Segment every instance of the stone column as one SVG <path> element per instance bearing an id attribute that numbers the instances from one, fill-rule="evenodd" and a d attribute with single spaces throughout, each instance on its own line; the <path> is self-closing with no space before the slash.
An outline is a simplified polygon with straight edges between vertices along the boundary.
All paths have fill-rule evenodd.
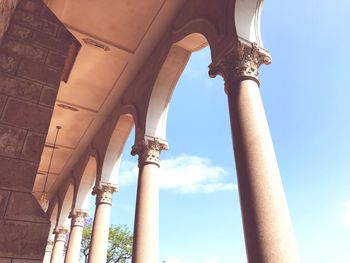
<path id="1" fill-rule="evenodd" d="M 43 258 L 43 263 L 50 263 L 51 259 L 52 251 L 53 250 L 54 242 L 53 240 L 48 240 L 45 250 L 44 259 Z"/>
<path id="2" fill-rule="evenodd" d="M 86 211 L 82 211 L 76 210 L 77 211 L 73 211 L 70 215 L 71 219 L 71 228 L 70 235 L 68 243 L 66 255 L 65 259 L 65 263 L 74 263 L 79 262 L 80 255 L 80 251 L 82 239 L 82 235 L 84 226 L 84 221 L 88 214 Z"/>
<path id="3" fill-rule="evenodd" d="M 133 250 L 132 263 L 152 263 L 159 262 L 159 190 L 158 185 L 159 161 L 160 151 L 167 149 L 167 143 L 161 143 L 157 138 L 148 138 L 143 140 L 139 143 L 134 145 L 132 151 L 132 155 L 139 155 L 138 163 L 139 171 L 137 194 L 134 228 Z"/>
<path id="4" fill-rule="evenodd" d="M 105 263 L 107 258 L 108 239 L 110 223 L 110 217 L 112 202 L 112 196 L 115 191 L 117 191 L 117 187 L 110 185 L 103 185 L 99 187 L 94 187 L 93 194 L 96 194 L 96 207 L 91 239 L 89 256 L 88 261 L 90 263 Z"/>
<path id="5" fill-rule="evenodd" d="M 69 231 L 65 228 L 60 228 L 56 230 L 55 240 L 52 254 L 51 259 L 51 263 L 61 263 L 63 258 L 63 254 L 66 240 L 66 236 Z"/>
<path id="6" fill-rule="evenodd" d="M 294 263 L 299 262 L 294 236 L 279 170 L 259 90 L 258 68 L 262 64 L 271 64 L 271 59 L 267 51 L 261 49 L 255 44 L 245 43 L 238 43 L 232 52 L 228 54 L 215 66 L 211 64 L 209 73 L 212 78 L 219 74 L 225 79 L 225 90 L 228 96 L 232 135 L 233 140 L 239 191 L 243 222 L 247 255 L 249 263 Z"/>

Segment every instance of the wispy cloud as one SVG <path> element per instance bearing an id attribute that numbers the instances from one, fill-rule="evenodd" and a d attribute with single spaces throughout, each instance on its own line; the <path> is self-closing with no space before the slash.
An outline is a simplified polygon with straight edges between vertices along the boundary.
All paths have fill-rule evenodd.
<path id="1" fill-rule="evenodd" d="M 231 183 L 225 183 L 224 180 L 226 173 L 224 169 L 218 166 L 214 166 L 209 159 L 196 156 L 182 155 L 172 159 L 162 161 L 160 183 L 160 187 L 166 190 L 170 190 L 174 192 L 187 193 L 196 193 L 200 192 L 205 193 L 210 193 L 214 192 L 234 189 L 236 186 Z"/>
<path id="2" fill-rule="evenodd" d="M 128 161 L 122 161 L 120 165 L 119 171 L 112 171 L 117 173 L 119 172 L 118 178 L 118 182 L 119 186 L 123 187 L 124 186 L 128 186 L 133 184 L 136 183 L 137 179 L 138 172 L 138 168 L 136 163 Z"/>
<path id="3" fill-rule="evenodd" d="M 207 261 L 204 262 L 207 263 L 218 263 L 218 260 L 214 258 L 210 258 L 212 259 L 208 259 Z"/>
<path id="4" fill-rule="evenodd" d="M 344 214 L 341 219 L 341 223 L 343 226 L 350 227 L 350 201 L 349 201 L 345 203 L 344 202 L 344 206 L 346 210 Z"/>
<path id="5" fill-rule="evenodd" d="M 198 193 L 210 193 L 235 189 L 238 189 L 235 184 L 226 182 L 225 179 L 227 175 L 225 170 L 221 167 L 213 165 L 209 159 L 197 156 L 187 155 L 184 154 L 177 157 L 166 160 L 162 160 L 161 164 L 160 181 L 160 188 L 163 190 L 167 190 L 173 193 L 191 194 Z M 136 181 L 138 169 L 135 163 L 127 162 L 122 162 L 119 175 L 119 182 L 120 186 L 126 186 L 135 183 Z"/>

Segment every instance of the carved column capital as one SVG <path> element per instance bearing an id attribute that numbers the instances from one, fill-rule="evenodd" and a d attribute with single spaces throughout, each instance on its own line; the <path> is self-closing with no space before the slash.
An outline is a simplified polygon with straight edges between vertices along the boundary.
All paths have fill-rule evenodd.
<path id="1" fill-rule="evenodd" d="M 96 195 L 96 205 L 101 204 L 107 204 L 112 205 L 112 197 L 114 192 L 118 191 L 118 187 L 115 185 L 102 185 L 98 187 L 96 186 L 94 187 L 92 193 L 94 195 Z"/>
<path id="2" fill-rule="evenodd" d="M 56 230 L 55 242 L 59 242 L 60 241 L 65 242 L 66 240 L 66 236 L 68 232 L 69 234 L 69 230 L 65 228 L 60 228 Z"/>
<path id="3" fill-rule="evenodd" d="M 138 167 L 142 167 L 147 164 L 154 164 L 158 166 L 159 168 L 160 164 L 160 152 L 163 150 L 167 150 L 168 148 L 166 141 L 162 142 L 157 138 L 152 137 L 148 137 L 133 145 L 131 153 L 133 156 L 137 154 L 139 156 L 138 161 Z"/>
<path id="4" fill-rule="evenodd" d="M 88 215 L 88 212 L 80 210 L 74 210 L 74 211 L 70 213 L 69 217 L 71 218 L 71 227 L 78 226 L 84 227 L 84 223 L 85 219 Z"/>
<path id="5" fill-rule="evenodd" d="M 249 79 L 256 81 L 259 85 L 259 69 L 260 65 L 265 64 L 271 64 L 272 59 L 269 53 L 265 50 L 261 48 L 255 43 L 244 43 L 239 41 L 235 47 L 223 57 L 219 63 L 213 64 L 209 66 L 209 77 L 215 77 L 220 74 L 225 80 L 225 85 L 229 84 L 233 82 Z"/>
<path id="6" fill-rule="evenodd" d="M 52 240 L 48 240 L 47 243 L 45 250 L 45 252 L 52 252 L 54 245 L 54 241 Z"/>

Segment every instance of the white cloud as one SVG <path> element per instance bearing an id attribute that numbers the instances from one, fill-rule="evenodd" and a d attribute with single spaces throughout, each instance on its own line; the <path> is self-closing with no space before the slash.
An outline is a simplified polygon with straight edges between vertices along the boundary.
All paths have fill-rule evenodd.
<path id="1" fill-rule="evenodd" d="M 210 160 L 202 157 L 186 155 L 184 154 L 171 159 L 161 161 L 161 169 L 159 181 L 161 189 L 170 191 L 174 193 L 181 193 L 185 194 L 196 193 L 210 193 L 235 189 L 237 189 L 236 185 L 232 183 L 228 183 L 224 181 L 227 172 L 221 167 L 212 165 Z M 122 162 L 119 177 L 119 182 L 121 186 L 126 186 L 136 182 L 138 169 L 135 163 L 128 162 Z"/>
<path id="2" fill-rule="evenodd" d="M 341 224 L 344 226 L 350 227 L 350 201 L 344 204 L 344 206 L 346 210 L 346 211 L 341 220 Z"/>
<path id="3" fill-rule="evenodd" d="M 196 156 L 181 155 L 181 156 L 171 159 L 162 161 L 161 166 L 160 188 L 167 190 L 172 190 L 173 192 L 188 193 L 199 193 L 197 192 L 209 193 L 226 190 L 234 189 L 235 185 L 231 183 L 224 183 L 223 180 L 226 173 L 224 169 L 218 166 L 213 166 L 210 160 L 208 159 Z"/>
<path id="4" fill-rule="evenodd" d="M 207 263 L 218 263 L 218 260 L 214 258 L 210 258 L 212 259 L 208 259 L 207 261 L 204 262 Z"/>
<path id="5" fill-rule="evenodd" d="M 127 161 L 122 161 L 120 166 L 119 171 L 118 182 L 119 186 L 126 186 L 134 184 L 137 181 L 138 169 L 137 165 L 133 162 Z M 117 172 L 118 174 L 118 170 L 113 172 Z"/>

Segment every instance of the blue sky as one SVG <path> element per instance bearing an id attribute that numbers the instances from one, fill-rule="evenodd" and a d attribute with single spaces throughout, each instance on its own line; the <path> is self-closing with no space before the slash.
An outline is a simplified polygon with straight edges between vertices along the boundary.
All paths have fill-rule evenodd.
<path id="1" fill-rule="evenodd" d="M 262 36 L 265 47 L 272 52 L 273 65 L 261 67 L 261 92 L 280 168 L 302 262 L 333 263 L 350 263 L 350 139 L 350 113 L 349 56 L 350 30 L 349 1 L 282 1 L 273 0 L 265 2 L 262 18 Z M 172 99 L 168 119 L 167 134 L 170 150 L 162 154 L 162 173 L 160 201 L 160 259 L 172 263 L 211 263 L 246 262 L 242 227 L 237 188 L 226 95 L 220 77 L 211 80 L 207 74 L 210 57 L 209 49 L 205 49 L 192 55 L 191 59 L 177 86 Z M 114 195 L 112 218 L 112 224 L 127 224 L 132 230 L 136 190 L 135 172 L 136 158 L 129 155 L 132 144 L 132 135 L 126 146 L 120 173 L 120 192 Z"/>

